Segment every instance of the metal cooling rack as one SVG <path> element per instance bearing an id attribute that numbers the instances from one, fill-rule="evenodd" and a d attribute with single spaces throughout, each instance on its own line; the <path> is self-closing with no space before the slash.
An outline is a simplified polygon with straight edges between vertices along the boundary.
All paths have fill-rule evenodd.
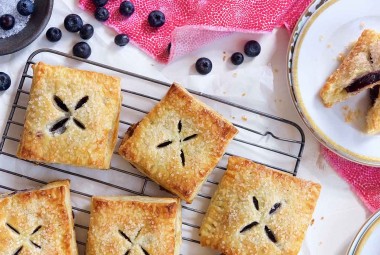
<path id="1" fill-rule="evenodd" d="M 40 49 L 31 54 L 25 65 L 17 92 L 0 142 L 0 192 L 13 191 L 23 189 L 27 186 L 34 186 L 45 184 L 51 180 L 76 178 L 80 179 L 80 184 L 72 187 L 73 210 L 76 216 L 76 223 L 77 241 L 80 251 L 84 251 L 89 214 L 89 202 L 92 195 L 102 191 L 112 193 L 138 195 L 169 195 L 145 176 L 129 166 L 125 161 L 124 165 L 129 168 L 124 169 L 117 164 L 115 166 L 113 158 L 110 171 L 81 170 L 61 165 L 35 164 L 17 159 L 15 155 L 23 125 L 23 121 L 16 116 L 25 114 L 26 106 L 20 102 L 26 101 L 29 94 L 29 88 L 25 84 L 33 78 L 28 72 L 38 54 L 48 54 L 52 57 L 62 58 L 66 62 L 74 61 L 74 63 L 80 64 L 80 69 L 84 69 L 83 65 L 95 67 L 101 70 L 114 72 L 121 76 L 130 77 L 162 88 L 166 91 L 172 84 L 88 60 L 82 59 L 49 49 Z M 218 174 L 210 175 L 205 184 L 206 192 L 203 188 L 191 205 L 183 205 L 183 246 L 190 247 L 195 245 L 202 250 L 197 239 L 200 220 L 206 209 L 213 192 L 226 167 L 226 158 L 231 155 L 244 156 L 254 161 L 278 170 L 286 172 L 296 176 L 303 151 L 305 142 L 305 137 L 301 128 L 294 122 L 252 109 L 209 95 L 192 90 L 188 90 L 194 95 L 204 101 L 219 104 L 220 107 L 224 107 L 248 114 L 269 123 L 267 127 L 260 124 L 260 128 L 233 120 L 234 124 L 240 131 L 231 144 L 246 148 L 248 152 L 255 151 L 254 155 L 245 155 L 235 154 L 236 149 L 228 150 L 218 166 L 213 170 Z M 137 100 L 149 100 L 153 104 L 160 100 L 156 95 L 150 95 L 127 89 L 121 89 L 124 99 L 133 97 Z M 117 174 L 125 178 L 132 179 L 139 183 L 139 188 L 134 185 L 126 187 L 119 183 L 112 182 L 107 179 L 107 175 Z M 123 103 L 122 110 L 135 112 L 145 115 L 148 111 L 135 106 Z M 272 131 L 269 127 L 284 125 L 280 130 L 287 129 L 286 133 L 292 133 L 296 138 L 290 138 Z M 266 154 L 281 156 L 282 159 L 275 164 L 269 163 L 262 160 Z M 120 125 L 130 126 L 134 123 L 121 118 Z M 282 163 L 285 159 L 291 167 L 285 168 Z M 1 181 L 5 178 L 13 180 L 5 183 Z M 5 165 L 5 160 L 14 161 Z M 206 254 L 216 254 L 206 250 Z M 188 252 L 182 252 L 182 254 L 191 254 Z M 275 146 L 281 144 L 280 149 Z M 123 135 L 118 135 L 120 140 Z M 13 134 L 19 129 L 19 133 Z M 114 158 L 120 156 L 114 154 Z M 269 156 L 269 161 L 273 156 Z M 82 188 L 83 186 L 92 188 Z M 194 255 L 194 250 L 190 253 Z"/>

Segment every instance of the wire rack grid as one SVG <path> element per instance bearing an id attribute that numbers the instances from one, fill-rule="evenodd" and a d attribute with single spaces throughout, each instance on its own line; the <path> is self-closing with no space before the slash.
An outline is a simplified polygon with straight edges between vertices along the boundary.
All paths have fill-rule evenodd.
<path id="1" fill-rule="evenodd" d="M 40 49 L 31 54 L 25 65 L 17 92 L 0 143 L 0 192 L 14 191 L 45 184 L 54 179 L 74 179 L 79 181 L 73 182 L 71 191 L 76 224 L 77 241 L 80 253 L 84 253 L 88 226 L 90 198 L 95 194 L 117 195 L 121 194 L 155 196 L 171 196 L 168 193 L 124 161 L 115 152 L 110 171 L 98 171 L 68 167 L 61 165 L 42 164 L 38 165 L 17 159 L 16 150 L 22 130 L 32 76 L 30 66 L 34 64 L 39 55 L 48 54 L 49 58 L 57 58 L 64 64 L 97 68 L 97 71 L 106 71 L 142 82 L 144 87 L 149 83 L 156 88 L 160 88 L 163 92 L 151 95 L 145 91 L 141 92 L 131 89 L 122 89 L 123 98 L 122 111 L 120 122 L 121 132 L 125 131 L 127 128 L 148 112 L 150 108 L 154 105 L 172 84 L 88 60 L 82 59 L 49 49 Z M 301 128 L 294 122 L 227 101 L 220 98 L 195 91 L 189 90 L 195 96 L 218 109 L 226 108 L 241 113 L 249 114 L 257 120 L 257 126 L 244 123 L 232 119 L 233 124 L 239 129 L 239 133 L 234 139 L 220 162 L 208 179 L 192 205 L 183 204 L 183 246 L 180 254 L 217 254 L 210 250 L 200 247 L 198 239 L 198 231 L 202 217 L 206 210 L 210 199 L 226 167 L 227 156 L 242 156 L 275 169 L 289 173 L 296 176 L 305 143 L 305 137 Z M 127 120 L 126 116 L 131 115 L 134 111 L 139 116 L 134 120 Z M 123 180 L 129 179 L 128 185 L 124 184 Z M 122 139 L 124 133 L 120 133 L 118 139 Z M 147 105 L 145 109 L 136 105 Z M 273 131 L 271 128 L 281 126 Z M 292 133 L 292 137 L 285 136 Z"/>

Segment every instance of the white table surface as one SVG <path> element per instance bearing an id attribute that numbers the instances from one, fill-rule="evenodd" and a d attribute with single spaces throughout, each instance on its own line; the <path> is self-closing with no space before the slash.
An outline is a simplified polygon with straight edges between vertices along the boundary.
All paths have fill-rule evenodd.
<path id="1" fill-rule="evenodd" d="M 62 1 L 57 0 L 55 4 L 52 17 L 47 27 L 41 36 L 29 46 L 21 51 L 7 56 L 0 56 L 0 70 L 9 74 L 12 80 L 12 87 L 7 91 L 0 94 L 0 131 L 2 135 L 20 78 L 23 66 L 28 56 L 37 49 L 46 47 L 70 53 L 74 43 L 80 41 L 79 35 L 69 33 L 63 29 L 63 18 L 70 13 L 79 13 L 85 21 L 95 26 L 95 35 L 89 42 L 94 52 L 89 59 L 167 81 L 176 81 L 187 87 L 222 96 L 229 96 L 230 100 L 295 121 L 302 127 L 306 135 L 306 146 L 299 170 L 299 177 L 317 182 L 322 185 L 322 192 L 314 216 L 314 223 L 309 229 L 300 254 L 345 254 L 351 241 L 370 213 L 352 192 L 349 187 L 325 162 L 319 154 L 319 144 L 303 124 L 294 107 L 289 93 L 286 77 L 286 53 L 289 36 L 288 32 L 283 29 L 276 30 L 272 33 L 262 35 L 237 33 L 213 43 L 185 57 L 167 65 L 159 64 L 131 44 L 121 48 L 112 43 L 115 33 L 98 22 L 90 15 L 80 10 L 76 5 L 77 1 L 72 0 Z M 223 52 L 229 55 L 242 48 L 245 42 L 250 39 L 256 39 L 260 41 L 262 46 L 262 54 L 253 61 L 247 61 L 241 66 L 235 69 L 227 62 L 223 62 Z M 268 88 L 260 87 L 266 94 L 265 98 L 261 100 L 252 100 L 256 89 L 247 85 L 245 81 L 260 79 L 258 69 L 273 70 L 274 84 Z M 196 59 L 205 56 L 213 60 L 214 68 L 211 74 L 204 76 L 197 75 L 193 66 Z M 59 26 L 63 32 L 63 39 L 55 44 L 48 42 L 44 35 L 47 29 L 52 26 Z M 216 90 L 221 79 L 236 72 L 244 73 L 235 77 L 236 81 L 232 87 L 223 88 L 228 91 L 225 95 L 223 89 Z M 246 92 L 246 96 L 241 96 L 241 91 Z M 7 162 L 0 162 L 1 166 Z"/>

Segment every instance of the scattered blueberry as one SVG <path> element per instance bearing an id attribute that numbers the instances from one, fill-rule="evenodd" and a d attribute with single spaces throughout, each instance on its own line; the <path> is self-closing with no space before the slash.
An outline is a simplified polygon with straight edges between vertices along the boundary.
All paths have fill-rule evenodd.
<path id="1" fill-rule="evenodd" d="M 90 39 L 93 35 L 94 34 L 94 30 L 93 26 L 89 24 L 85 24 L 85 26 L 84 24 L 80 31 L 80 36 L 81 38 L 86 40 Z"/>
<path id="2" fill-rule="evenodd" d="M 15 19 L 12 15 L 8 14 L 5 14 L 0 17 L 0 27 L 5 30 L 9 30 L 13 28 L 15 24 Z"/>
<path id="3" fill-rule="evenodd" d="M 75 44 L 73 48 L 73 54 L 78 57 L 87 59 L 91 54 L 91 47 L 85 42 L 80 42 L 76 44 Z"/>
<path id="4" fill-rule="evenodd" d="M 33 13 L 35 8 L 34 3 L 30 0 L 20 0 L 17 5 L 17 11 L 18 11 L 20 15 L 24 16 L 28 16 L 32 14 Z"/>
<path id="5" fill-rule="evenodd" d="M 62 36 L 62 33 L 60 29 L 55 27 L 52 27 L 48 29 L 46 33 L 46 38 L 51 42 L 56 42 L 60 40 Z"/>
<path id="6" fill-rule="evenodd" d="M 96 7 L 102 7 L 106 5 L 108 1 L 109 0 L 92 0 L 92 1 Z"/>
<path id="7" fill-rule="evenodd" d="M 109 12 L 106 8 L 102 7 L 97 7 L 95 11 L 94 17 L 99 21 L 105 22 L 104 21 L 108 20 L 109 16 Z"/>
<path id="8" fill-rule="evenodd" d="M 160 27 L 164 25 L 165 21 L 165 14 L 160 11 L 156 10 L 154 11 L 153 11 L 149 14 L 148 19 L 149 25 L 152 27 Z"/>
<path id="9" fill-rule="evenodd" d="M 250 40 L 245 44 L 244 51 L 247 56 L 251 57 L 255 57 L 259 55 L 261 51 L 261 47 L 259 43 L 258 42 L 254 40 Z"/>
<path id="10" fill-rule="evenodd" d="M 167 49 L 168 53 L 170 53 L 171 49 L 171 45 L 172 47 L 171 43 L 169 43 Z"/>
<path id="11" fill-rule="evenodd" d="M 83 22 L 80 16 L 76 14 L 71 14 L 67 16 L 66 17 L 64 21 L 64 25 L 66 29 L 70 32 L 77 33 L 75 32 L 79 32 L 83 25 Z"/>
<path id="12" fill-rule="evenodd" d="M 4 91 L 8 89 L 9 88 L 11 84 L 11 80 L 8 74 L 4 73 L 5 72 L 0 72 L 0 91 Z"/>
<path id="13" fill-rule="evenodd" d="M 243 54 L 239 52 L 236 52 L 232 54 L 231 59 L 232 64 L 237 65 L 239 65 L 243 63 L 244 59 L 244 58 Z"/>
<path id="14" fill-rule="evenodd" d="M 200 74 L 205 75 L 211 72 L 212 68 L 212 63 L 210 59 L 202 57 L 197 60 L 195 65 L 196 69 Z"/>
<path id="15" fill-rule="evenodd" d="M 124 34 L 119 34 L 115 37 L 114 41 L 116 45 L 120 46 L 124 46 L 128 44 L 129 43 L 129 39 L 128 35 Z"/>
<path id="16" fill-rule="evenodd" d="M 135 9 L 134 10 L 134 6 L 132 2 L 128 1 L 123 1 L 120 5 L 119 10 L 120 14 L 124 16 L 129 17 L 133 14 Z"/>

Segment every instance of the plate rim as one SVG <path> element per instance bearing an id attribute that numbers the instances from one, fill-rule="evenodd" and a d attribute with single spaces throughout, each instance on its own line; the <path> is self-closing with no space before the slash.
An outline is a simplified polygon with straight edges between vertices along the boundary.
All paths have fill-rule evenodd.
<path id="1" fill-rule="evenodd" d="M 372 214 L 363 224 L 360 228 L 350 244 L 348 249 L 346 255 L 354 255 L 362 249 L 360 246 L 362 242 L 363 241 L 367 238 L 368 238 L 367 234 L 370 233 L 371 228 L 377 224 L 375 223 L 379 223 L 380 219 L 380 210 L 378 210 L 378 211 Z"/>
<path id="2" fill-rule="evenodd" d="M 297 45 L 299 45 L 299 39 L 303 39 L 305 35 L 305 29 L 309 28 L 322 12 L 340 0 L 313 0 L 313 1 L 302 14 L 293 31 L 288 45 L 287 56 L 287 68 L 288 66 L 287 74 L 288 88 L 294 105 L 303 122 L 311 132 L 316 139 L 323 145 L 336 154 L 350 161 L 364 165 L 374 167 L 380 167 L 380 158 L 369 157 L 361 154 L 357 154 L 342 146 L 337 144 L 324 134 L 314 122 L 311 117 L 307 117 L 308 113 L 303 110 L 301 106 L 302 98 L 297 98 L 297 89 L 294 80 L 294 73 L 297 72 L 293 70 L 295 61 L 297 57 Z"/>

